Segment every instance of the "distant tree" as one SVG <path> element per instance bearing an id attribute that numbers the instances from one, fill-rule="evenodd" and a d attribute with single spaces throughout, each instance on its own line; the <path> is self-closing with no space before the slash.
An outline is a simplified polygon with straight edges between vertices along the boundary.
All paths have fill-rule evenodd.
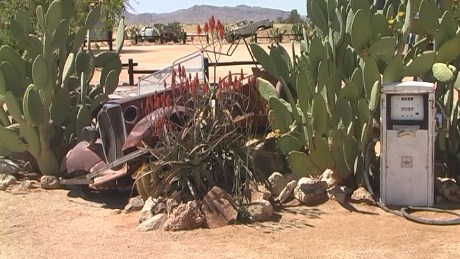
<path id="1" fill-rule="evenodd" d="M 284 19 L 282 16 L 278 16 L 276 19 L 276 23 L 283 23 Z"/>
<path id="2" fill-rule="evenodd" d="M 20 48 L 15 41 L 11 38 L 9 30 L 9 23 L 16 10 L 24 10 L 29 13 L 32 22 L 31 33 L 37 30 L 36 7 L 41 4 L 46 11 L 52 0 L 0 0 L 0 46 L 6 44 L 18 49 Z M 71 28 L 76 28 L 81 26 L 84 22 L 88 13 L 90 4 L 103 4 L 103 13 L 101 22 L 103 23 L 105 29 L 110 30 L 116 25 L 126 9 L 132 9 L 129 3 L 129 0 L 74 0 L 75 8 L 74 19 L 72 19 Z"/>
<path id="3" fill-rule="evenodd" d="M 301 22 L 301 18 L 299 13 L 298 13 L 297 9 L 293 9 L 290 14 L 288 18 L 287 17 L 286 22 L 291 23 L 296 23 Z"/>

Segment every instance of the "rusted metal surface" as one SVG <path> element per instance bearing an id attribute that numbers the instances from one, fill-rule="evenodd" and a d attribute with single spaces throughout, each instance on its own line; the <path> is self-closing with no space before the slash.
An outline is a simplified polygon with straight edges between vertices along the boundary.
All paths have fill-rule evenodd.
<path id="1" fill-rule="evenodd" d="M 122 150 L 126 150 L 130 148 L 136 147 L 143 141 L 151 146 L 153 146 L 158 139 L 155 135 L 153 131 L 153 127 L 160 118 L 167 114 L 170 116 L 179 113 L 184 113 L 186 108 L 182 106 L 177 106 L 173 107 L 159 108 L 150 114 L 141 119 L 133 128 L 127 137 Z"/>
<path id="2" fill-rule="evenodd" d="M 104 155 L 101 142 L 99 138 L 94 145 L 89 145 L 85 142 L 80 142 L 72 149 L 67 153 L 65 161 L 66 171 L 69 173 L 80 171 L 90 172 L 91 168 L 95 165 L 104 160 Z"/>
<path id="3" fill-rule="evenodd" d="M 93 183 L 92 186 L 96 187 L 119 178 L 125 176 L 128 171 L 128 166 L 126 162 L 121 168 L 117 170 L 113 169 L 108 169 L 104 171 L 101 175 L 101 176 L 95 178 Z"/>

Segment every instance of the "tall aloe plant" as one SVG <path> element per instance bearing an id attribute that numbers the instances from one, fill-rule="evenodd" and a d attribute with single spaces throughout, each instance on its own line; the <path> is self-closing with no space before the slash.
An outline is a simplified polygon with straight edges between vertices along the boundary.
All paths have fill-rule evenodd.
<path id="1" fill-rule="evenodd" d="M 25 12 L 19 10 L 10 25 L 12 36 L 25 50 L 23 54 L 6 45 L 0 47 L 0 151 L 1 155 L 26 152 L 30 153 L 35 159 L 42 174 L 51 175 L 59 175 L 59 164 L 67 147 L 77 139 L 81 128 L 90 124 L 92 120 L 91 112 L 114 91 L 118 84 L 118 79 L 121 69 L 120 53 L 124 36 L 124 24 L 121 20 L 118 31 L 116 52 L 104 52 L 94 55 L 90 48 L 90 42 L 88 38 L 88 51 L 80 50 L 88 30 L 94 27 L 100 16 L 100 6 L 95 7 L 87 16 L 85 24 L 75 32 L 69 31 L 69 23 L 74 11 L 74 0 L 54 0 L 46 11 L 39 5 L 36 11 L 40 31 L 35 35 L 30 34 L 30 19 Z M 90 83 L 93 77 L 95 67 L 103 67 L 99 85 L 91 87 Z"/>

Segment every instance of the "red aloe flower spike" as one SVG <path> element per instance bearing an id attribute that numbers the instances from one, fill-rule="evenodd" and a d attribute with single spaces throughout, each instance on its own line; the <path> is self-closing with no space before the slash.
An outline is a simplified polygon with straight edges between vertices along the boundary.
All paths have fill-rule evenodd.
<path id="1" fill-rule="evenodd" d="M 167 84 L 166 80 L 162 82 L 164 82 L 164 88 L 166 89 L 167 88 Z"/>
<path id="2" fill-rule="evenodd" d="M 175 95 L 176 87 L 176 83 L 174 80 L 171 85 L 171 89 L 173 96 Z"/>
<path id="3" fill-rule="evenodd" d="M 186 80 L 185 83 L 185 87 L 186 91 L 189 91 L 190 89 L 190 84 L 189 80 Z"/>
<path id="4" fill-rule="evenodd" d="M 186 71 L 184 66 L 182 66 L 182 77 L 185 78 L 186 78 Z"/>
<path id="5" fill-rule="evenodd" d="M 228 83 L 231 84 L 232 84 L 232 75 L 231 71 L 229 71 L 228 76 Z"/>
<path id="6" fill-rule="evenodd" d="M 213 30 L 214 32 L 215 26 L 215 20 L 214 16 L 210 16 L 212 17 L 209 19 L 209 25 L 211 33 Z"/>
<path id="7" fill-rule="evenodd" d="M 242 68 L 241 67 L 240 78 L 241 82 L 244 78 L 244 73 Z"/>
<path id="8" fill-rule="evenodd" d="M 226 90 L 229 89 L 230 83 L 229 81 L 231 80 L 228 79 L 224 81 L 224 87 L 222 87 Z"/>
<path id="9" fill-rule="evenodd" d="M 146 107 L 145 107 L 147 111 L 147 113 L 151 113 L 154 109 L 154 103 L 153 96 L 149 96 L 149 97 L 146 102 Z"/>
<path id="10" fill-rule="evenodd" d="M 225 30 L 222 26 L 219 30 L 219 33 L 220 39 L 224 39 L 225 37 Z"/>
<path id="11" fill-rule="evenodd" d="M 167 94 L 165 93 L 163 93 L 161 97 L 161 108 L 165 108 L 167 106 L 166 103 Z"/>
<path id="12" fill-rule="evenodd" d="M 203 90 L 202 88 L 204 94 L 207 94 L 209 90 L 209 87 L 207 82 L 204 82 L 203 86 Z"/>
<path id="13" fill-rule="evenodd" d="M 202 31 L 201 27 L 198 23 L 196 30 L 196 33 L 199 35 L 201 35 Z"/>
<path id="14" fill-rule="evenodd" d="M 198 85 L 194 84 L 191 86 L 191 92 L 192 96 L 194 99 L 197 98 L 197 86 Z"/>
<path id="15" fill-rule="evenodd" d="M 153 107 L 155 111 L 158 107 L 157 101 L 158 99 L 158 94 L 156 90 L 153 97 Z"/>
<path id="16" fill-rule="evenodd" d="M 166 100 L 166 105 L 167 107 L 171 107 L 172 105 L 172 101 L 170 96 L 168 94 Z"/>
<path id="17" fill-rule="evenodd" d="M 223 81 L 221 77 L 219 77 L 218 86 L 219 89 L 223 88 Z"/>
<path id="18" fill-rule="evenodd" d="M 204 31 L 205 33 L 209 33 L 209 26 L 208 22 L 205 22 L 204 27 Z"/>
<path id="19" fill-rule="evenodd" d="M 182 69 L 179 63 L 178 66 L 178 75 L 181 76 L 182 74 Z"/>
<path id="20" fill-rule="evenodd" d="M 240 80 L 237 85 L 237 90 L 240 91 L 242 90 L 242 83 Z"/>
<path id="21" fill-rule="evenodd" d="M 237 78 L 236 74 L 234 77 L 233 89 L 234 88 L 235 89 L 237 88 L 235 88 L 236 84 L 241 83 Z"/>

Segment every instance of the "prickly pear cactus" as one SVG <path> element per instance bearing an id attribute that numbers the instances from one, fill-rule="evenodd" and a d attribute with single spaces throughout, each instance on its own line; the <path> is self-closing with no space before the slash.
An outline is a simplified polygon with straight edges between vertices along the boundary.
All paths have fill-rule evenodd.
<path id="1" fill-rule="evenodd" d="M 459 27 L 460 9 L 457 2 L 446 0 L 437 1 L 427 0 L 388 0 L 380 12 L 367 0 L 307 0 L 307 10 L 313 30 L 304 34 L 300 55 L 293 55 L 293 63 L 280 46 L 271 46 L 269 54 L 258 45 L 250 46 L 257 60 L 269 73 L 278 78 L 284 90 L 290 92 L 284 100 L 275 94 L 271 94 L 268 99 L 266 93 L 276 93 L 273 86 L 264 80 L 260 82 L 261 95 L 269 101 L 272 129 L 279 132 L 278 145 L 286 155 L 293 172 L 303 175 L 321 172 L 326 165 L 344 178 L 350 177 L 356 168 L 361 168 L 363 153 L 366 144 L 372 133 L 373 118 L 379 118 L 379 97 L 380 89 L 385 83 L 402 81 L 404 77 L 411 77 L 425 81 L 436 82 L 438 102 L 448 120 L 438 135 L 439 149 L 450 169 L 455 174 L 460 171 L 460 125 L 458 121 L 458 104 L 454 97 L 455 91 L 460 91 L 460 80 L 458 74 L 460 63 L 460 40 Z M 323 144 L 325 140 L 328 144 L 328 148 Z M 288 110 L 290 114 L 286 120 Z"/>
<path id="2" fill-rule="evenodd" d="M 0 46 L 0 149 L 1 155 L 20 152 L 28 152 L 35 158 L 42 174 L 59 175 L 59 162 L 69 145 L 75 142 L 82 127 L 91 124 L 91 112 L 113 92 L 118 84 L 118 79 L 121 69 L 121 62 L 119 58 L 124 30 L 123 20 L 121 20 L 118 30 L 120 34 L 117 38 L 117 52 L 104 52 L 94 55 L 90 48 L 86 51 L 79 50 L 85 40 L 86 32 L 95 25 L 100 16 L 100 6 L 95 7 L 87 16 L 86 24 L 75 32 L 70 30 L 69 25 L 74 12 L 74 0 L 54 0 L 46 11 L 39 5 L 36 10 L 39 32 L 35 34 L 29 34 L 31 26 L 29 18 L 21 9 L 11 21 L 10 28 L 12 36 L 24 49 L 24 53 L 20 54 L 9 46 Z M 102 67 L 100 83 L 95 86 L 90 84 L 94 74 L 95 67 Z"/>

